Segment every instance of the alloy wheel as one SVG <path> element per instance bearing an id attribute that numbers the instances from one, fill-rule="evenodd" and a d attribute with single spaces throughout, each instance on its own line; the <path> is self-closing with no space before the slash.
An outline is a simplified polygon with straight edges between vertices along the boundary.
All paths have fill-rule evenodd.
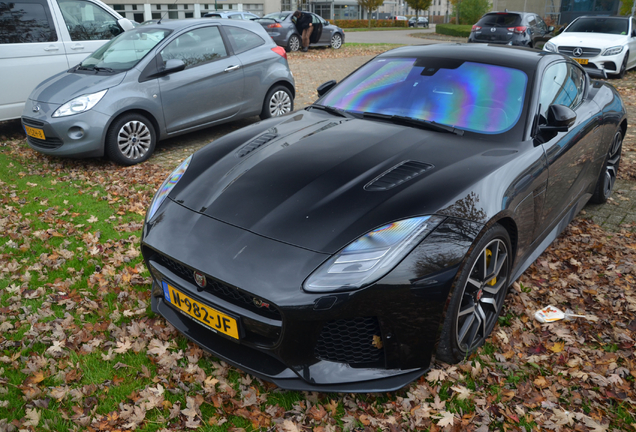
<path id="1" fill-rule="evenodd" d="M 342 45 L 342 37 L 338 34 L 334 34 L 331 41 L 331 45 L 333 49 L 339 49 Z"/>
<path id="2" fill-rule="evenodd" d="M 283 90 L 279 90 L 273 93 L 269 101 L 269 109 L 271 117 L 275 117 L 280 116 L 286 114 L 291 111 L 291 99 L 289 94 Z"/>
<path id="3" fill-rule="evenodd" d="M 472 268 L 465 285 L 459 310 L 457 314 L 456 331 L 456 341 L 461 350 L 468 352 L 480 345 L 490 332 L 497 319 L 505 297 L 508 280 L 508 263 L 509 253 L 506 244 L 500 239 L 492 239 L 480 253 Z"/>
<path id="4" fill-rule="evenodd" d="M 617 176 L 621 156 L 622 142 L 622 133 L 618 130 L 614 137 L 609 151 L 605 169 L 603 188 L 603 193 L 606 199 L 611 195 Z"/>
<path id="5" fill-rule="evenodd" d="M 123 124 L 117 134 L 117 144 L 123 156 L 132 160 L 143 158 L 150 148 L 152 141 L 152 135 L 148 127 L 142 122 L 134 120 Z"/>

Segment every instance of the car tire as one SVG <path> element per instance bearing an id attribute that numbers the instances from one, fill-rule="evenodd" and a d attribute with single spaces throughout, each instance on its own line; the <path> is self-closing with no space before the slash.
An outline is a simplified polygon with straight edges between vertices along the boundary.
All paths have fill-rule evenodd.
<path id="1" fill-rule="evenodd" d="M 301 41 L 298 35 L 294 34 L 292 34 L 289 39 L 288 42 L 286 50 L 289 52 L 294 52 L 299 50 L 301 46 Z"/>
<path id="2" fill-rule="evenodd" d="M 157 139 L 155 129 L 152 123 L 143 115 L 135 113 L 131 113 L 118 118 L 110 127 L 106 136 L 105 151 L 107 157 L 118 164 L 127 166 L 136 164 L 144 161 L 148 159 L 154 151 Z"/>
<path id="3" fill-rule="evenodd" d="M 293 98 L 290 90 L 286 87 L 282 85 L 277 85 L 270 89 L 267 94 L 264 101 L 260 117 L 263 120 L 268 118 L 281 116 L 293 111 Z"/>
<path id="4" fill-rule="evenodd" d="M 331 41 L 331 46 L 333 49 L 337 49 L 341 48 L 342 44 L 342 36 L 338 33 L 336 33 L 332 36 Z"/>
<path id="5" fill-rule="evenodd" d="M 595 190 L 589 201 L 594 204 L 602 204 L 606 203 L 612 193 L 614 185 L 616 180 L 621 158 L 623 134 L 620 128 L 616 132 L 613 138 L 607 155 L 605 159 L 604 164 L 596 184 Z"/>
<path id="6" fill-rule="evenodd" d="M 438 345 L 436 359 L 449 363 L 456 363 L 464 359 L 485 342 L 498 320 L 510 282 L 510 276 L 512 253 L 509 234 L 503 226 L 495 224 L 486 231 L 473 247 L 455 281 L 453 290 L 442 328 Z"/>
<path id="7" fill-rule="evenodd" d="M 614 78 L 618 79 L 622 79 L 625 75 L 627 71 L 627 64 L 629 56 L 629 52 L 626 52 L 624 59 L 622 63 L 619 71 L 618 74 L 614 74 L 613 77 Z"/>

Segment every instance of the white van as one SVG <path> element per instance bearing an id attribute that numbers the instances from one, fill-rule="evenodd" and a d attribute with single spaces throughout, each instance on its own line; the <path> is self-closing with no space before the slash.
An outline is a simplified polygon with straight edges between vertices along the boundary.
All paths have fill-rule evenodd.
<path id="1" fill-rule="evenodd" d="M 108 40 L 122 32 L 133 28 L 133 23 L 121 16 L 99 0 L 0 0 L 0 121 L 20 118 L 27 98 L 36 85 L 55 74 L 79 63 Z"/>

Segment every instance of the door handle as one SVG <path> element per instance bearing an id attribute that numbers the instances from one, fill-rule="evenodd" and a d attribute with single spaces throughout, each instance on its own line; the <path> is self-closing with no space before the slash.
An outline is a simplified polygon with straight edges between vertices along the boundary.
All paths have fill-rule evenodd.
<path id="1" fill-rule="evenodd" d="M 46 51 L 59 51 L 59 48 L 56 46 L 53 45 L 49 46 L 43 49 Z"/>
<path id="2" fill-rule="evenodd" d="M 240 68 L 240 65 L 232 65 L 234 66 L 230 66 L 225 69 L 224 72 L 230 72 L 236 70 Z"/>
<path id="3" fill-rule="evenodd" d="M 72 46 L 71 47 L 72 50 L 83 50 L 84 48 L 84 46 L 78 43 L 79 44 L 76 44 Z"/>

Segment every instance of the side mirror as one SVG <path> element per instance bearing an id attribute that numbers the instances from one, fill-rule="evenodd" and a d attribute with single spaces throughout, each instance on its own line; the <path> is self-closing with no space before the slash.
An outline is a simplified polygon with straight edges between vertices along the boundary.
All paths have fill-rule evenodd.
<path id="1" fill-rule="evenodd" d="M 134 25 L 129 19 L 125 18 L 121 18 L 123 19 L 119 19 L 117 22 L 121 28 L 125 31 L 126 31 L 130 30 L 134 28 Z"/>
<path id="2" fill-rule="evenodd" d="M 564 24 L 564 26 L 558 29 L 555 33 L 555 35 L 559 35 L 560 34 L 565 30 L 566 26 Z"/>
<path id="3" fill-rule="evenodd" d="M 557 104 L 549 106 L 547 113 L 547 124 L 539 126 L 539 132 L 567 132 L 574 123 L 576 119 L 576 113 L 571 109 L 563 105 L 555 105 Z"/>
<path id="4" fill-rule="evenodd" d="M 163 75 L 176 72 L 181 71 L 185 69 L 186 65 L 184 61 L 180 59 L 169 59 L 168 61 L 167 59 L 165 66 L 161 72 Z"/>
<path id="5" fill-rule="evenodd" d="M 322 96 L 332 89 L 337 83 L 335 80 L 331 80 L 322 84 L 317 88 L 317 92 L 320 97 Z"/>
<path id="6" fill-rule="evenodd" d="M 548 29 L 548 33 L 552 33 L 555 29 L 555 27 L 553 26 L 549 26 Z"/>

